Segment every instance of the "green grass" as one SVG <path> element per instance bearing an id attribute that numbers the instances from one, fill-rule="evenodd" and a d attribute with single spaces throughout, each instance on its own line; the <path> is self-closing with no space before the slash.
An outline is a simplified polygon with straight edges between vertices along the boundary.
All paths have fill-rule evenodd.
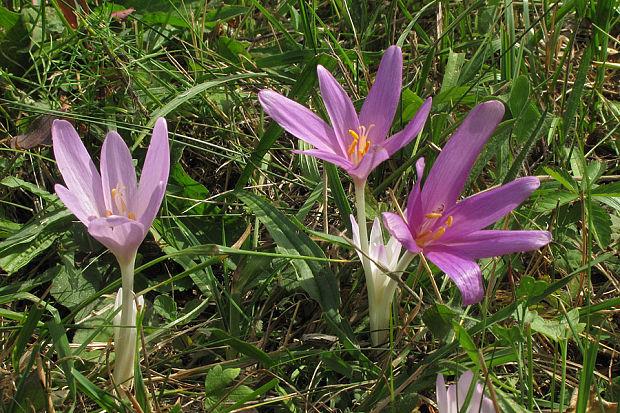
<path id="1" fill-rule="evenodd" d="M 253 407 L 258 411 L 428 411 L 435 398 L 435 377 L 472 369 L 494 389 L 503 412 L 588 412 L 587 403 L 620 400 L 620 262 L 619 105 L 617 68 L 600 62 L 617 63 L 619 7 L 612 1 L 432 1 L 361 2 L 346 0 L 261 2 L 257 1 L 122 1 L 79 13 L 77 29 L 67 23 L 56 0 L 43 5 L 7 0 L 0 9 L 0 130 L 7 136 L 0 143 L 0 368 L 3 412 L 55 411 L 236 411 Z M 541 176 L 542 185 L 523 205 L 497 224 L 497 228 L 551 230 L 554 242 L 538 251 L 480 260 L 487 297 L 481 304 L 463 309 L 457 287 L 434 267 L 434 273 L 444 304 L 435 296 L 429 275 L 416 258 L 402 278 L 422 300 L 402 290 L 395 301 L 391 342 L 381 349 L 370 346 L 366 291 L 359 260 L 343 236 L 351 238 L 348 215 L 354 206 L 353 184 L 345 172 L 312 158 L 291 153 L 301 145 L 262 112 L 256 92 L 269 87 L 310 107 L 327 120 L 317 83 L 316 64 L 326 66 L 361 107 L 385 48 L 398 43 L 404 51 L 403 94 L 392 132 L 401 130 L 424 98 L 433 97 L 432 113 L 421 136 L 370 175 L 366 209 L 369 221 L 382 211 L 395 210 L 388 188 L 402 207 L 415 179 L 414 162 L 422 155 L 429 166 L 465 115 L 478 103 L 497 98 L 506 105 L 506 115 L 474 166 L 463 196 L 527 175 Z M 25 133 L 41 113 L 71 119 L 96 163 L 106 132 L 115 128 L 126 141 L 138 166 L 143 163 L 154 119 L 163 115 L 168 121 L 173 162 L 163 206 L 138 254 L 135 288 L 145 299 L 134 401 L 118 398 L 109 378 L 115 355 L 111 347 L 113 297 L 121 282 L 116 259 L 97 242 L 54 195 L 53 184 L 63 182 L 44 134 L 28 148 L 11 148 L 10 139 Z M 136 9 L 124 22 L 108 18 L 111 10 Z M 580 393 L 569 408 L 574 388 Z"/>

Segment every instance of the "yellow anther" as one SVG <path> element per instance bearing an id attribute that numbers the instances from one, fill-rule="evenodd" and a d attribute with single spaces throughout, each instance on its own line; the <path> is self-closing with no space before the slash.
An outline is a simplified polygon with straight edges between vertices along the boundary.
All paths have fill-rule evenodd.
<path id="1" fill-rule="evenodd" d="M 111 217 L 109 216 L 113 215 L 112 211 L 108 210 L 106 210 L 106 217 Z"/>
<path id="2" fill-rule="evenodd" d="M 447 230 L 443 227 L 440 227 L 436 230 L 438 231 L 433 235 L 433 240 L 437 241 L 437 239 L 438 241 L 445 232 Z"/>
<path id="3" fill-rule="evenodd" d="M 118 192 L 116 188 L 112 188 L 114 189 L 111 189 L 112 198 L 115 199 L 117 195 L 117 191 Z"/>
<path id="4" fill-rule="evenodd" d="M 425 214 L 425 217 L 428 218 L 438 218 L 442 217 L 442 214 L 440 213 L 433 212 L 431 213 Z"/>
<path id="5" fill-rule="evenodd" d="M 135 215 L 131 212 L 130 212 L 127 217 L 130 219 L 135 221 L 136 219 Z"/>
<path id="6" fill-rule="evenodd" d="M 349 130 L 349 132 L 354 138 L 353 142 L 349 145 L 348 150 L 348 155 L 350 156 L 354 153 L 356 148 L 359 141 L 359 135 L 355 132 L 353 130 Z"/>
<path id="7" fill-rule="evenodd" d="M 452 227 L 451 226 L 453 222 L 453 216 L 449 216 L 446 222 L 446 226 L 448 227 Z"/>

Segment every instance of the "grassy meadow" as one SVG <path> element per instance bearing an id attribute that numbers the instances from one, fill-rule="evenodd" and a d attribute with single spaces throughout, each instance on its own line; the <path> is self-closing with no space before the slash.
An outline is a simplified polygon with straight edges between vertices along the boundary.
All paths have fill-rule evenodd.
<path id="1" fill-rule="evenodd" d="M 342 0 L 216 0 L 38 1 L 3 0 L 0 10 L 0 412 L 437 412 L 435 381 L 439 372 L 450 382 L 470 369 L 502 412 L 617 412 L 620 392 L 620 6 L 614 0 L 364 1 Z M 331 72 L 360 111 L 384 53 L 392 44 L 401 47 L 403 58 L 402 90 L 390 134 L 403 130 L 429 96 L 434 100 L 422 132 L 370 174 L 364 196 L 367 223 L 385 212 L 403 210 L 417 177 L 416 160 L 426 158 L 426 173 L 466 115 L 480 102 L 501 101 L 506 112 L 469 173 L 461 199 L 529 175 L 539 177 L 541 187 L 490 229 L 550 230 L 552 242 L 533 251 L 480 259 L 485 295 L 481 302 L 464 308 L 458 287 L 441 270 L 417 255 L 402 274 L 392 307 L 387 342 L 376 347 L 371 341 L 367 289 L 360 259 L 352 245 L 350 214 L 356 211 L 354 183 L 346 171 L 326 161 L 292 152 L 313 147 L 282 129 L 261 107 L 257 92 L 269 88 L 305 106 L 330 123 L 317 78 L 317 64 Z M 163 203 L 136 257 L 134 292 L 145 300 L 138 317 L 137 359 L 132 389 L 112 382 L 114 300 L 122 278 L 117 260 L 60 201 L 53 186 L 63 182 L 52 148 L 52 119 L 70 120 L 97 167 L 106 132 L 116 130 L 127 144 L 139 176 L 157 117 L 167 120 L 170 145 L 170 172 Z"/>

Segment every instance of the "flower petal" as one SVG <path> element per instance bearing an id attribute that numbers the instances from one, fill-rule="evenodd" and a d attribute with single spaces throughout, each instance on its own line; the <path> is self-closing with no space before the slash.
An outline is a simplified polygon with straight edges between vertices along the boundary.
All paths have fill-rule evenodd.
<path id="1" fill-rule="evenodd" d="M 321 93 L 325 107 L 329 115 L 334 132 L 340 148 L 340 153 L 346 154 L 349 144 L 354 140 L 348 130 L 359 131 L 359 123 L 357 114 L 351 100 L 342 87 L 326 68 L 318 64 L 317 71 Z"/>
<path id="2" fill-rule="evenodd" d="M 390 155 L 390 156 L 413 140 L 413 139 L 419 135 L 423 128 L 430 112 L 432 104 L 432 99 L 428 98 L 418 110 L 415 115 L 403 130 L 390 137 L 383 145 Z"/>
<path id="3" fill-rule="evenodd" d="M 106 203 L 106 209 L 110 211 L 115 215 L 122 215 L 126 216 L 129 211 L 135 214 L 137 187 L 137 182 L 134 165 L 128 147 L 118 133 L 114 131 L 109 131 L 104 141 L 101 153 L 100 166 L 104 198 Z M 117 185 L 123 194 L 122 198 L 126 205 L 125 211 L 118 207 L 112 195 L 112 189 L 116 189 Z"/>
<path id="4" fill-rule="evenodd" d="M 451 240 L 455 240 L 468 233 L 479 230 L 488 226 L 507 214 L 528 198 L 531 193 L 539 187 L 540 183 L 539 179 L 535 177 L 524 177 L 492 190 L 474 195 L 458 203 L 453 207 L 445 211 L 444 216 L 446 217 L 453 216 L 453 227 L 448 230 L 442 240 L 443 243 L 447 243 Z"/>
<path id="5" fill-rule="evenodd" d="M 445 382 L 443 374 L 439 373 L 436 380 L 436 398 L 438 410 L 440 413 L 449 412 L 449 402 Z"/>
<path id="6" fill-rule="evenodd" d="M 341 148 L 332 128 L 317 115 L 302 105 L 271 90 L 261 90 L 258 94 L 258 98 L 265 112 L 270 116 L 284 129 L 298 138 L 314 146 L 318 149 L 336 154 L 344 157 L 346 154 L 346 148 Z"/>
<path id="7" fill-rule="evenodd" d="M 474 377 L 474 373 L 470 370 L 463 373 L 460 377 L 456 385 L 457 389 L 456 398 L 457 396 L 457 404 L 459 411 L 463 406 L 472 383 Z M 477 382 L 473 385 L 476 386 L 472 395 L 472 397 L 468 406 L 467 412 L 478 412 L 481 400 L 482 394 L 482 387 Z"/>
<path id="8" fill-rule="evenodd" d="M 352 178 L 362 181 L 366 181 L 371 172 L 380 164 L 390 157 L 389 153 L 383 148 L 375 145 L 370 147 L 370 151 L 366 153 L 358 165 L 351 169 L 346 170 Z"/>
<path id="9" fill-rule="evenodd" d="M 380 143 L 385 140 L 393 121 L 400 97 L 402 82 L 402 70 L 403 62 L 401 49 L 397 46 L 391 46 L 385 52 L 383 56 L 373 85 L 368 94 L 360 112 L 359 119 L 360 124 L 368 128 L 370 125 L 374 125 L 370 139 L 371 143 Z"/>
<path id="10" fill-rule="evenodd" d="M 154 127 L 153 133 L 142 171 L 138 188 L 138 196 L 135 210 L 135 214 L 145 227 L 149 227 L 155 215 L 151 212 L 154 208 L 156 213 L 162 201 L 168 179 L 170 166 L 170 149 L 168 139 L 168 134 L 166 122 L 164 118 L 158 118 Z M 140 218 L 149 210 L 149 216 L 144 221 Z M 160 191 L 163 182 L 164 191 Z M 157 197 L 152 196 L 157 193 Z"/>
<path id="11" fill-rule="evenodd" d="M 144 226 L 146 233 L 149 229 L 160 208 L 162 200 L 164 196 L 166 187 L 166 181 L 160 181 L 159 183 L 153 190 L 149 195 L 151 196 L 150 200 L 145 201 L 146 208 L 142 212 L 142 214 L 138 217 L 138 221 Z"/>
<path id="12" fill-rule="evenodd" d="M 420 252 L 421 250 L 416 243 L 413 237 L 410 229 L 402 218 L 397 214 L 389 212 L 383 212 L 382 215 L 384 224 L 388 230 L 405 248 L 414 253 Z"/>
<path id="13" fill-rule="evenodd" d="M 350 217 L 352 232 L 352 236 L 353 246 L 356 247 L 356 252 L 361 260 L 363 260 L 363 257 L 360 251 L 361 247 L 361 240 L 359 231 L 359 227 L 357 221 L 353 215 L 351 213 Z"/>
<path id="14" fill-rule="evenodd" d="M 463 305 L 465 306 L 477 303 L 482 300 L 484 293 L 481 271 L 476 262 L 471 258 L 455 248 L 451 248 L 444 246 L 434 246 L 425 248 L 424 255 L 453 280 L 461 292 Z"/>
<path id="15" fill-rule="evenodd" d="M 425 212 L 434 211 L 441 207 L 448 208 L 455 204 L 461 193 L 470 171 L 483 146 L 491 135 L 503 116 L 504 112 L 504 105 L 498 101 L 489 101 L 478 105 L 472 110 L 447 143 L 436 160 L 429 174 L 422 191 L 422 199 Z"/>
<path id="16" fill-rule="evenodd" d="M 326 151 L 318 149 L 312 149 L 304 151 L 294 150 L 293 149 L 293 153 L 304 154 L 318 158 L 326 161 L 331 163 L 344 169 L 348 172 L 351 170 L 355 169 L 355 165 L 349 160 L 331 152 Z"/>
<path id="17" fill-rule="evenodd" d="M 121 265 L 134 259 L 137 250 L 146 235 L 146 230 L 142 224 L 125 217 L 117 216 L 113 216 L 106 218 L 98 218 L 91 220 L 88 226 L 88 233 L 100 242 L 114 254 Z"/>
<path id="18" fill-rule="evenodd" d="M 547 231 L 538 231 L 532 230 L 528 231 L 494 230 L 480 230 L 464 235 L 460 239 L 445 245 L 473 258 L 485 258 L 503 255 L 517 252 L 537 250 L 551 241 L 551 233 Z"/>
<path id="19" fill-rule="evenodd" d="M 419 228 L 423 221 L 424 217 L 420 198 L 421 188 L 421 183 L 423 176 L 425 165 L 425 159 L 422 157 L 416 161 L 416 165 L 417 179 L 415 185 L 408 198 L 406 211 L 406 215 L 410 228 Z"/>
<path id="20" fill-rule="evenodd" d="M 67 188 L 82 205 L 82 210 L 89 216 L 105 216 L 105 206 L 100 175 L 76 131 L 68 121 L 62 120 L 55 120 L 52 125 L 53 149 L 56 161 Z"/>
<path id="21" fill-rule="evenodd" d="M 89 222 L 89 217 L 94 216 L 93 211 L 89 211 L 85 208 L 89 208 L 89 205 L 80 199 L 72 192 L 62 185 L 56 183 L 55 188 L 56 193 L 65 206 L 85 225 L 88 226 Z"/>

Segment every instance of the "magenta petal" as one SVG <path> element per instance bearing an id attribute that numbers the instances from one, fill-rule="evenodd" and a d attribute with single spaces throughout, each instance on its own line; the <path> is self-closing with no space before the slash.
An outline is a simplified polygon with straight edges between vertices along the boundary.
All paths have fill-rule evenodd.
<path id="1" fill-rule="evenodd" d="M 436 160 L 429 174 L 422 191 L 422 199 L 425 212 L 434 211 L 442 205 L 447 208 L 453 205 L 458 200 L 470 171 L 483 146 L 503 117 L 504 107 L 500 101 L 489 101 L 478 105 L 472 110 L 447 143 Z"/>
<path id="2" fill-rule="evenodd" d="M 301 151 L 295 150 L 292 152 L 296 153 L 303 154 L 315 157 L 324 160 L 333 164 L 337 166 L 341 167 L 347 171 L 354 170 L 355 166 L 352 162 L 347 159 L 335 154 L 331 152 L 324 151 L 319 149 L 310 149 L 312 150 Z"/>
<path id="3" fill-rule="evenodd" d="M 55 120 L 52 125 L 53 150 L 57 164 L 65 182 L 68 191 L 72 193 L 76 200 L 82 204 L 82 210 L 89 216 L 105 216 L 105 207 L 102 189 L 101 178 L 93 162 L 77 133 L 71 124 L 64 120 Z"/>
<path id="4" fill-rule="evenodd" d="M 125 215 L 129 212 L 135 213 L 135 203 L 137 191 L 137 181 L 134 166 L 131 155 L 127 146 L 119 134 L 114 131 L 110 131 L 107 135 L 102 147 L 100 163 L 104 198 L 106 203 L 106 208 L 115 215 Z M 116 203 L 112 196 L 112 189 L 119 189 L 123 194 L 122 198 L 126 205 L 126 210 L 124 211 L 119 208 L 120 201 Z"/>
<path id="5" fill-rule="evenodd" d="M 392 123 L 399 102 L 402 84 L 402 66 L 403 62 L 401 49 L 397 46 L 391 46 L 385 52 L 383 56 L 373 85 L 369 92 L 360 112 L 359 119 L 360 124 L 367 127 L 374 125 L 370 137 L 371 143 L 380 143 L 384 140 L 388 133 Z"/>
<path id="6" fill-rule="evenodd" d="M 362 159 L 358 165 L 351 169 L 346 170 L 352 178 L 362 181 L 365 181 L 373 170 L 380 164 L 391 157 L 386 150 L 379 146 L 371 146 L 370 150 Z"/>
<path id="7" fill-rule="evenodd" d="M 511 182 L 498 188 L 472 196 L 458 203 L 453 207 L 447 210 L 443 216 L 453 216 L 453 227 L 446 233 L 442 239 L 442 243 L 448 243 L 452 240 L 456 240 L 464 234 L 479 230 L 488 226 L 507 214 L 528 198 L 531 193 L 539 187 L 540 183 L 539 179 L 535 177 L 524 177 Z"/>
<path id="8" fill-rule="evenodd" d="M 476 262 L 471 258 L 455 248 L 449 248 L 445 246 L 434 246 L 425 248 L 424 255 L 453 280 L 461 292 L 463 305 L 467 306 L 473 304 L 480 302 L 484 296 L 481 271 Z"/>
<path id="9" fill-rule="evenodd" d="M 419 228 L 422 223 L 424 218 L 422 209 L 420 196 L 421 190 L 421 179 L 422 181 L 425 165 L 425 159 L 422 157 L 416 161 L 416 166 L 417 179 L 415 185 L 408 198 L 407 205 L 407 211 L 406 216 L 411 228 Z"/>
<path id="10" fill-rule="evenodd" d="M 331 127 L 318 116 L 302 105 L 271 90 L 261 90 L 258 94 L 259 100 L 264 110 L 270 116 L 284 129 L 298 138 L 324 151 L 329 151 L 342 156 L 346 155 L 346 147 L 341 147 Z"/>
<path id="11" fill-rule="evenodd" d="M 413 140 L 417 136 L 419 135 L 423 128 L 430 112 L 432 104 L 432 99 L 428 98 L 419 109 L 411 120 L 403 130 L 390 137 L 383 145 L 390 155 L 390 156 Z"/>
<path id="12" fill-rule="evenodd" d="M 342 87 L 326 68 L 318 64 L 317 70 L 319 81 L 319 85 L 324 104 L 328 112 L 334 132 L 336 136 L 342 154 L 346 154 L 348 146 L 354 140 L 349 131 L 350 129 L 359 134 L 359 123 L 356 111 L 350 99 Z"/>
<path id="13" fill-rule="evenodd" d="M 397 214 L 389 212 L 383 212 L 382 216 L 384 224 L 393 237 L 397 239 L 406 249 L 414 253 L 420 252 L 421 250 L 416 243 L 410 230 L 410 229 L 401 217 Z"/>
<path id="14" fill-rule="evenodd" d="M 138 197 L 135 209 L 135 214 L 146 227 L 149 228 L 155 215 L 161 204 L 169 174 L 170 164 L 170 151 L 169 147 L 167 126 L 164 118 L 158 118 L 154 127 L 153 133 L 142 171 L 138 188 Z M 142 216 L 149 210 L 147 219 L 142 220 Z M 162 182 L 164 190 L 161 190 Z"/>
<path id="15" fill-rule="evenodd" d="M 119 216 L 112 216 L 108 218 L 98 218 L 91 220 L 88 226 L 88 230 L 89 234 L 99 241 L 112 252 L 121 263 L 125 263 L 135 256 L 136 251 L 146 235 L 146 230 L 142 224 L 127 218 Z"/>
<path id="16" fill-rule="evenodd" d="M 535 250 L 547 244 L 551 241 L 551 234 L 547 231 L 539 231 L 481 230 L 464 235 L 453 242 L 444 244 L 452 249 L 456 249 L 466 255 L 473 258 L 485 258 L 518 252 Z"/>
<path id="17" fill-rule="evenodd" d="M 89 203 L 84 203 L 81 199 L 77 198 L 74 193 L 70 191 L 65 187 L 57 183 L 54 188 L 59 198 L 63 203 L 84 225 L 88 225 L 89 217 L 96 216 L 97 211 L 90 211 L 85 208 L 89 207 Z"/>

